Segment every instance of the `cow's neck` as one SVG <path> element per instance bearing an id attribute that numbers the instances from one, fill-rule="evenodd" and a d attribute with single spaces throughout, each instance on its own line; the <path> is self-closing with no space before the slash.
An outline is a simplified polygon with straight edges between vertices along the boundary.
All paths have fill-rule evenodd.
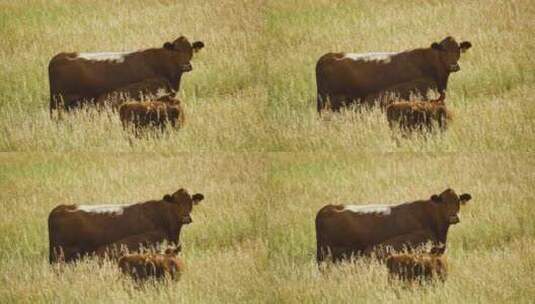
<path id="1" fill-rule="evenodd" d="M 449 223 L 445 222 L 440 215 L 439 206 L 435 205 L 428 200 L 423 201 L 416 201 L 409 203 L 398 205 L 399 210 L 404 210 L 405 213 L 416 219 L 415 225 L 417 225 L 411 229 L 429 229 L 433 232 L 435 240 L 440 243 L 445 244 L 449 227 Z"/>
<path id="2" fill-rule="evenodd" d="M 157 49 L 151 49 L 144 51 L 145 56 L 152 58 L 148 61 L 151 66 L 154 73 L 157 77 L 162 77 L 166 79 L 170 83 L 172 88 L 175 92 L 179 91 L 181 79 L 183 73 L 178 65 L 176 65 L 172 57 L 173 53 L 169 51 L 162 48 Z"/>
<path id="3" fill-rule="evenodd" d="M 164 220 L 160 223 L 165 227 L 161 227 L 166 231 L 167 237 L 167 241 L 179 244 L 180 242 L 180 234 L 183 224 L 178 222 L 178 218 L 171 216 L 166 216 Z M 172 203 L 161 202 L 167 210 L 166 213 L 167 215 L 176 214 L 173 211 L 174 208 L 178 208 Z"/>
<path id="4" fill-rule="evenodd" d="M 437 84 L 438 91 L 442 93 L 446 91 L 448 83 L 450 72 L 446 70 L 441 61 L 439 56 L 438 51 L 434 50 L 430 48 L 420 49 L 423 54 L 422 58 L 425 59 L 420 61 L 420 68 L 425 74 L 432 75 Z"/>
<path id="5" fill-rule="evenodd" d="M 408 227 L 405 223 L 397 228 L 403 230 L 407 230 L 406 233 L 411 232 L 415 230 L 420 230 L 428 228 L 431 225 L 427 222 L 429 221 L 429 216 L 425 206 L 427 206 L 427 201 L 414 201 L 397 205 L 394 209 L 393 213 L 412 219 L 416 219 L 415 221 L 411 221 L 411 223 Z"/>
<path id="6" fill-rule="evenodd" d="M 446 245 L 448 231 L 450 226 L 449 222 L 445 221 L 441 215 L 440 206 L 436 204 L 429 202 L 428 205 L 429 214 L 431 215 L 429 218 L 429 223 L 432 228 L 436 238 L 437 242 L 441 244 Z"/>
<path id="7" fill-rule="evenodd" d="M 179 92 L 180 87 L 181 79 L 183 73 L 181 72 L 179 72 L 179 74 L 171 80 L 170 81 L 171 86 L 174 91 L 175 92 Z"/>
<path id="8" fill-rule="evenodd" d="M 178 245 L 180 244 L 180 236 L 181 230 L 183 225 L 181 224 L 180 223 L 175 231 L 171 231 L 168 233 L 168 237 L 167 241 L 175 244 Z"/>

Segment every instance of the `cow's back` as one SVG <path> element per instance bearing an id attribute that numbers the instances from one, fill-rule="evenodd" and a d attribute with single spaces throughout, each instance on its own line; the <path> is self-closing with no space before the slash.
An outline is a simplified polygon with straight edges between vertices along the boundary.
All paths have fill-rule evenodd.
<path id="1" fill-rule="evenodd" d="M 102 246 L 116 242 L 126 237 L 158 229 L 158 224 L 153 221 L 141 205 L 135 204 L 133 205 L 105 205 L 105 208 L 94 208 L 99 206 L 90 206 L 62 205 L 53 209 L 49 216 L 50 261 L 53 262 L 57 261 L 60 250 L 72 252 L 81 255 L 93 252 Z M 65 260 L 77 258 L 65 253 Z"/>
<path id="2" fill-rule="evenodd" d="M 318 97 L 318 111 L 328 108 L 337 111 L 340 107 L 354 102 L 371 104 L 377 100 L 381 101 L 387 95 L 393 95 L 400 96 L 406 99 L 412 94 L 419 95 L 426 99 L 428 90 L 437 88 L 437 84 L 433 74 L 428 71 L 425 52 L 423 48 L 397 53 L 368 53 L 364 54 L 342 53 L 328 53 L 320 57 L 316 65 L 316 77 Z"/>

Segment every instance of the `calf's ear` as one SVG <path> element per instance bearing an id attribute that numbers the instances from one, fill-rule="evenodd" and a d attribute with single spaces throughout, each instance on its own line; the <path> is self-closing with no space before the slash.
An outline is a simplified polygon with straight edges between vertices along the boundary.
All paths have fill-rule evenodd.
<path id="1" fill-rule="evenodd" d="M 438 195 L 434 194 L 433 194 L 430 199 L 432 199 L 430 200 L 436 203 L 440 203 L 441 201 L 440 197 Z"/>
<path id="2" fill-rule="evenodd" d="M 199 193 L 192 195 L 193 204 L 197 204 L 204 199 L 204 195 Z"/>
<path id="3" fill-rule="evenodd" d="M 460 200 L 461 204 L 465 204 L 466 202 L 470 201 L 472 197 L 471 196 L 470 194 L 466 193 L 460 195 Z"/>
<path id="4" fill-rule="evenodd" d="M 469 41 L 463 41 L 462 43 L 461 41 L 460 48 L 461 52 L 463 52 L 463 53 L 470 48 L 471 48 L 472 45 L 471 44 Z"/>
<path id="5" fill-rule="evenodd" d="M 194 52 L 197 52 L 204 47 L 204 43 L 201 41 L 197 41 L 193 43 L 192 46 Z"/>
<path id="6" fill-rule="evenodd" d="M 173 44 L 169 42 L 165 42 L 163 46 L 163 48 L 170 50 L 174 49 L 173 48 Z"/>
<path id="7" fill-rule="evenodd" d="M 168 202 L 172 202 L 173 200 L 172 201 L 172 196 L 168 194 L 166 194 L 165 196 L 164 194 L 163 200 Z"/>

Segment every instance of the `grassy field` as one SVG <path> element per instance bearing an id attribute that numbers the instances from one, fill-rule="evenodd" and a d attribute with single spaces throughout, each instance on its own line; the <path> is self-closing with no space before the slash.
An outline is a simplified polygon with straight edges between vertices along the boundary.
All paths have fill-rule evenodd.
<path id="1" fill-rule="evenodd" d="M 274 127 L 273 146 L 280 151 L 354 150 L 375 152 L 418 151 L 533 151 L 535 144 L 535 85 L 535 62 L 532 51 L 535 46 L 534 6 L 531 1 L 282 1 L 271 1 L 266 11 L 266 35 L 270 48 L 268 59 L 268 94 L 270 118 Z M 317 119 L 316 101 L 315 64 L 319 57 L 328 52 L 356 52 L 397 51 L 430 46 L 432 42 L 438 41 L 451 34 L 459 41 L 470 40 L 474 46 L 460 57 L 461 72 L 451 75 L 447 95 L 447 103 L 454 116 L 452 126 L 444 136 L 435 136 L 428 140 L 416 139 L 399 141 L 390 132 L 383 113 L 378 110 L 360 115 L 351 111 L 326 120 Z"/>
<path id="2" fill-rule="evenodd" d="M 0 0 L 0 145 L 0 303 L 392 303 L 533 303 L 535 296 L 535 193 L 535 108 L 535 6 L 529 0 L 505 1 L 324 1 L 212 1 L 118 1 Z M 187 113 L 184 129 L 138 139 L 123 130 L 116 113 L 90 111 L 71 114 L 60 122 L 50 121 L 47 65 L 53 55 L 63 51 L 121 51 L 157 47 L 182 35 L 207 45 L 192 61 L 194 70 L 183 77 L 180 95 Z M 461 223 L 451 229 L 446 256 L 451 269 L 446 284 L 415 289 L 388 283 L 385 266 L 370 260 L 336 266 L 321 274 L 315 264 L 314 214 L 326 203 L 393 203 L 425 198 L 448 187 L 473 194 L 473 200 L 461 210 Z M 115 265 L 89 260 L 57 270 L 48 266 L 48 235 L 45 222 L 52 207 L 62 203 L 135 202 L 158 198 L 181 187 L 205 194 L 206 198 L 192 213 L 194 223 L 183 230 L 183 256 L 187 269 L 181 281 L 139 289 L 119 274 Z M 404 138 L 388 128 L 384 113 L 377 109 L 361 113 L 351 110 L 319 118 L 316 112 L 315 62 L 324 53 L 334 51 L 362 52 L 397 51 L 426 46 L 449 35 L 474 45 L 460 60 L 461 71 L 451 75 L 446 102 L 455 117 L 446 133 Z"/>
<path id="3" fill-rule="evenodd" d="M 407 154 L 375 155 L 354 153 L 349 155 L 313 154 L 281 154 L 272 161 L 270 180 L 273 190 L 267 243 L 269 248 L 269 273 L 274 283 L 274 303 L 532 303 L 535 298 L 535 224 L 533 220 L 535 216 L 533 185 L 535 181 L 535 158 L 523 155 L 453 154 L 440 155 L 422 154 Z M 459 192 L 470 192 L 474 198 L 460 212 L 461 222 L 450 229 L 446 255 L 449 265 L 449 277 L 444 285 L 410 290 L 398 284 L 388 284 L 385 266 L 367 261 L 335 267 L 323 274 L 318 271 L 315 262 L 316 246 L 314 220 L 317 210 L 329 203 L 397 203 L 426 198 L 449 187 Z"/>
<path id="4" fill-rule="evenodd" d="M 0 33 L 4 39 L 0 52 L 0 151 L 86 151 L 189 151 L 205 150 L 214 151 L 252 151 L 265 150 L 266 132 L 263 114 L 266 108 L 266 88 L 262 84 L 258 67 L 263 63 L 257 39 L 262 28 L 262 18 L 256 2 L 226 1 L 224 6 L 217 1 L 161 1 L 147 5 L 146 1 L 0 1 Z M 202 40 L 206 47 L 194 57 L 192 63 L 194 70 L 183 77 L 180 97 L 186 108 L 186 127 L 163 138 L 150 138 L 130 143 L 129 138 L 121 128 L 118 115 L 99 115 L 93 112 L 72 117 L 58 124 L 49 119 L 48 110 L 49 99 L 48 64 L 51 57 L 62 51 L 123 51 L 162 46 L 164 42 L 176 39 L 179 35 L 186 35 L 191 41 Z"/>
<path id="5" fill-rule="evenodd" d="M 130 302 L 135 303 L 345 303 L 359 302 L 373 303 L 398 301 L 404 303 L 530 303 L 535 297 L 535 238 L 534 209 L 535 157 L 518 154 L 389 154 L 385 155 L 357 154 L 223 154 L 179 155 L 141 154 L 94 155 L 81 152 L 69 155 L 27 154 L 14 153 L 0 156 L 0 268 L 0 303 L 71 303 L 75 302 L 106 303 Z M 473 200 L 461 210 L 461 223 L 451 228 L 446 255 L 450 267 L 448 281 L 444 285 L 406 290 L 400 283 L 388 284 L 385 266 L 373 261 L 345 264 L 320 274 L 315 263 L 314 217 L 319 208 L 328 203 L 393 203 L 425 198 L 448 187 L 472 194 Z M 194 222 L 182 231 L 183 250 L 182 255 L 187 267 L 180 281 L 138 290 L 130 280 L 121 276 L 113 263 L 99 266 L 96 260 L 88 260 L 78 265 L 66 267 L 60 272 L 48 265 L 48 239 L 46 221 L 49 211 L 59 203 L 136 202 L 160 197 L 180 187 L 205 194 L 206 198 L 192 213 Z"/>
<path id="6" fill-rule="evenodd" d="M 129 1 L 118 6 L 108 1 L 0 1 L 0 32 L 4 39 L 0 52 L 0 151 L 71 150 L 118 151 L 284 151 L 353 150 L 379 152 L 416 151 L 533 151 L 535 140 L 535 62 L 532 51 L 535 46 L 534 6 L 527 0 L 513 2 L 498 1 L 406 1 L 400 2 L 376 1 L 372 3 L 341 1 L 232 1 L 220 6 L 218 1 L 162 1 L 148 6 L 144 1 Z M 133 140 L 121 129 L 117 114 L 102 115 L 92 112 L 73 116 L 58 124 L 50 120 L 48 114 L 49 95 L 47 65 L 52 56 L 62 51 L 116 51 L 158 47 L 182 34 L 193 40 L 203 40 L 207 46 L 193 59 L 194 71 L 184 76 L 180 97 L 186 105 L 187 124 L 183 129 L 163 137 Z M 375 51 L 395 51 L 428 46 L 448 35 L 472 42 L 473 46 L 461 59 L 462 71 L 451 75 L 447 102 L 455 117 L 451 127 L 443 136 L 401 140 L 389 130 L 383 113 L 379 110 L 360 114 L 351 111 L 323 119 L 318 118 L 315 104 L 316 92 L 314 66 L 320 55 L 332 51 L 364 52 Z"/>
<path id="7" fill-rule="evenodd" d="M 102 155 L 97 158 L 90 154 L 53 155 L 37 154 L 0 154 L 0 288 L 0 303 L 123 303 L 127 301 L 138 303 L 230 303 L 264 299 L 269 290 L 265 289 L 267 257 L 267 245 L 262 234 L 266 232 L 267 224 L 264 210 L 266 198 L 262 196 L 268 170 L 266 161 L 262 157 L 244 155 L 220 154 L 216 156 L 182 154 L 166 156 L 156 154 Z M 47 217 L 51 209 L 61 203 L 122 203 L 159 199 L 165 194 L 176 191 L 180 187 L 205 194 L 205 199 L 192 212 L 193 223 L 183 229 L 181 236 L 183 247 L 182 256 L 188 269 L 180 282 L 162 286 L 149 287 L 145 290 L 137 290 L 131 280 L 123 278 L 113 263 L 99 267 L 97 261 L 90 260 L 75 267 L 67 267 L 59 273 L 48 264 L 48 242 Z"/>

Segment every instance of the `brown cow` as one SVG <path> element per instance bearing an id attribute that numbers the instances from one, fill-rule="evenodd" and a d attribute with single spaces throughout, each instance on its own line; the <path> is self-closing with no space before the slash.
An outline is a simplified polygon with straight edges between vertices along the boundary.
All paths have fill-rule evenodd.
<path id="1" fill-rule="evenodd" d="M 157 101 L 137 102 L 128 102 L 123 104 L 119 109 L 120 118 L 124 128 L 134 127 L 134 131 L 137 136 L 141 135 L 141 129 L 149 127 L 160 128 L 161 132 L 169 122 L 173 128 L 181 128 L 185 122 L 185 116 L 179 100 L 176 100 L 174 104 Z"/>
<path id="2" fill-rule="evenodd" d="M 318 112 L 328 109 L 338 111 L 344 106 L 354 103 L 369 103 L 370 95 L 379 100 L 384 95 L 392 94 L 397 96 L 401 99 L 407 100 L 414 94 L 426 99 L 429 90 L 438 90 L 440 94 L 445 94 L 450 73 L 460 71 L 458 61 L 461 53 L 471 48 L 471 42 L 465 41 L 458 44 L 453 37 L 447 37 L 439 43 L 432 43 L 431 47 L 415 49 L 397 53 L 367 53 L 363 54 L 345 53 L 327 53 L 318 60 L 316 67 L 317 97 L 317 108 Z"/>
<path id="3" fill-rule="evenodd" d="M 175 93 L 166 79 L 163 78 L 159 79 L 150 79 L 126 86 L 114 91 L 105 93 L 101 95 L 96 99 L 95 103 L 99 108 L 110 107 L 114 110 L 118 109 L 125 101 L 141 101 L 150 100 L 156 98 L 157 101 L 168 101 L 174 97 Z"/>
<path id="4" fill-rule="evenodd" d="M 160 48 L 154 48 L 129 52 L 81 53 L 74 52 L 70 53 L 61 53 L 53 57 L 49 64 L 50 98 L 50 112 L 52 117 L 54 111 L 63 109 L 68 110 L 78 107 L 89 101 L 96 99 L 103 95 L 127 89 L 123 89 L 149 80 L 163 83 L 171 88 L 174 93 L 179 91 L 182 74 L 192 70 L 191 60 L 194 53 L 205 47 L 203 42 L 197 41 L 191 44 L 185 37 L 181 36 L 173 42 L 167 42 Z M 148 93 L 156 95 L 160 86 L 150 88 Z"/>
<path id="5" fill-rule="evenodd" d="M 168 248 L 165 252 L 165 254 L 151 253 L 153 254 L 128 254 L 122 257 L 118 261 L 118 265 L 123 274 L 129 275 L 134 279 L 138 281 L 146 280 L 152 277 L 160 280 L 168 277 L 174 280 L 178 279 L 184 270 L 184 264 L 181 259 L 176 256 L 180 251 L 179 247 L 175 248 Z"/>
<path id="6" fill-rule="evenodd" d="M 471 196 L 466 193 L 459 196 L 450 188 L 437 195 L 432 195 L 430 199 L 417 201 L 396 205 L 328 205 L 320 209 L 316 217 L 317 259 L 318 263 L 323 262 L 329 254 L 334 262 L 340 261 L 355 255 L 370 255 L 374 253 L 381 257 L 385 252 L 416 249 L 430 242 L 434 245 L 432 252 L 439 254 L 444 252 L 446 244 L 448 230 L 451 225 L 459 222 L 458 213 L 461 205 L 470 200 Z"/>
<path id="7" fill-rule="evenodd" d="M 423 281 L 430 281 L 437 279 L 443 282 L 447 279 L 447 262 L 440 256 L 429 254 L 392 254 L 386 259 L 386 263 L 389 273 L 391 279 L 397 279 L 412 282 L 420 283 Z"/>
<path id="8" fill-rule="evenodd" d="M 391 128 L 398 127 L 403 131 L 412 131 L 417 130 L 421 131 L 425 130 L 431 132 L 436 125 L 442 131 L 446 130 L 449 122 L 452 118 L 452 114 L 448 111 L 444 102 L 409 101 L 398 101 L 387 106 L 386 113 L 387 119 Z"/>
<path id="9" fill-rule="evenodd" d="M 203 195 L 199 193 L 191 195 L 184 189 L 180 189 L 172 194 L 167 194 L 160 200 L 154 200 L 128 205 L 59 205 L 51 211 L 48 220 L 50 255 L 50 263 L 62 261 L 74 261 L 85 255 L 102 254 L 106 252 L 106 247 L 111 249 L 124 247 L 130 251 L 138 251 L 142 246 L 153 247 L 165 240 L 171 243 L 180 244 L 180 232 L 183 226 L 192 223 L 191 215 L 192 207 L 204 199 Z"/>

